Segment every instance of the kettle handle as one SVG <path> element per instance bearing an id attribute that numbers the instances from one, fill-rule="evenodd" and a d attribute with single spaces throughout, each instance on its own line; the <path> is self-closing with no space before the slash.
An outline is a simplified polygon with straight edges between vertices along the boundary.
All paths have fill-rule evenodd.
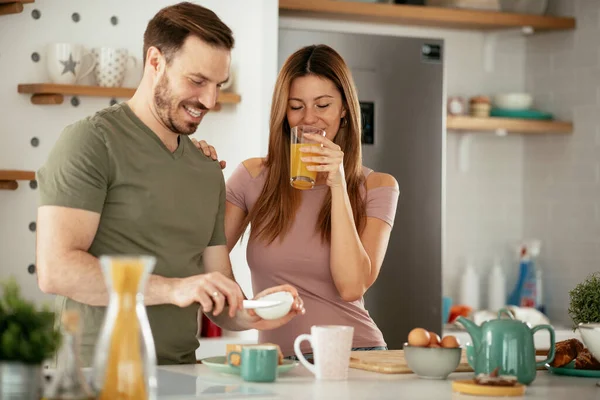
<path id="1" fill-rule="evenodd" d="M 535 334 L 538 330 L 542 330 L 544 329 L 549 331 L 550 335 L 550 347 L 548 355 L 546 359 L 542 361 L 536 363 L 536 367 L 543 367 L 547 363 L 553 362 L 555 355 L 555 333 L 553 327 L 549 325 L 538 325 L 532 329 L 532 334 Z"/>
<path id="2" fill-rule="evenodd" d="M 500 319 L 502 314 L 504 314 L 508 316 L 509 318 L 514 320 L 514 316 L 510 310 L 506 308 L 501 308 L 498 312 L 497 316 L 499 320 Z"/>

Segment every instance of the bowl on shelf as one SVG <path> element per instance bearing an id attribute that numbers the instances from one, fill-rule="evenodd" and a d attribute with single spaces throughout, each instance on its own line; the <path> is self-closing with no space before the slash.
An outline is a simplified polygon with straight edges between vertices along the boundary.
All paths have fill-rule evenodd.
<path id="1" fill-rule="evenodd" d="M 443 348 L 421 347 L 411 346 L 406 342 L 403 348 L 407 366 L 418 376 L 423 379 L 442 380 L 447 378 L 449 374 L 456 370 L 460 363 L 462 352 L 462 348 Z"/>
<path id="2" fill-rule="evenodd" d="M 500 8 L 502 12 L 529 14 L 541 15 L 545 13 L 548 5 L 548 0 L 500 0 Z"/>
<path id="3" fill-rule="evenodd" d="M 504 94 L 499 94 L 494 96 L 492 101 L 495 107 L 500 109 L 509 110 L 527 110 L 532 106 L 533 102 L 533 98 L 530 94 L 526 93 L 506 93 Z"/>

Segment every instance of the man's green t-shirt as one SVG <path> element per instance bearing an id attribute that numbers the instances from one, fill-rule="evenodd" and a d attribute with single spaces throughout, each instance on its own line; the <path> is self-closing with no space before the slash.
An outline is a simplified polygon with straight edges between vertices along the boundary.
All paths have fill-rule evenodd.
<path id="1" fill-rule="evenodd" d="M 188 137 L 181 135 L 175 152 L 170 152 L 154 132 L 141 122 L 126 104 L 122 102 L 66 127 L 37 176 L 39 182 L 41 206 L 50 205 L 87 210 L 101 214 L 98 230 L 89 251 L 92 256 L 130 254 L 154 255 L 157 261 L 153 274 L 169 277 L 187 277 L 204 273 L 202 255 L 207 246 L 226 244 L 224 229 L 225 183 L 219 164 L 198 151 Z M 173 305 L 147 306 L 147 312 L 154 339 L 159 364 L 195 363 L 195 351 L 198 347 L 197 332 L 197 304 L 183 309 Z M 82 320 L 82 359 L 86 365 L 90 365 L 94 355 L 94 346 L 104 318 L 105 308 L 85 305 L 70 299 L 61 299 L 59 312 L 66 308 L 79 310 Z M 75 266 L 71 274 L 78 274 Z"/>

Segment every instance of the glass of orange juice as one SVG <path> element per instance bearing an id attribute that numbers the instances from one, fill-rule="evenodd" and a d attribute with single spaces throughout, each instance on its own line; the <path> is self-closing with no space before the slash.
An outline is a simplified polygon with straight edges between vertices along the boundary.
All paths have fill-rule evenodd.
<path id="1" fill-rule="evenodd" d="M 290 182 L 293 188 L 302 190 L 311 189 L 314 187 L 317 175 L 317 171 L 309 171 L 306 167 L 309 165 L 317 165 L 314 163 L 306 163 L 301 160 L 302 157 L 315 155 L 312 153 L 302 153 L 299 148 L 314 146 L 323 146 L 318 142 L 311 140 L 304 135 L 308 133 L 317 134 L 325 137 L 325 131 L 316 127 L 307 125 L 300 125 L 291 128 L 290 167 Z"/>

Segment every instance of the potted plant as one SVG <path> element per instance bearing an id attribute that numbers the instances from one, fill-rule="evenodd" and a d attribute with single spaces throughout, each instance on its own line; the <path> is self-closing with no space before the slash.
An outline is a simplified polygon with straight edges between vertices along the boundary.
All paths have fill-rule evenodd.
<path id="1" fill-rule="evenodd" d="M 600 323 L 600 273 L 597 272 L 590 275 L 582 282 L 569 292 L 570 298 L 570 304 L 568 312 L 574 324 L 573 329 L 575 331 L 580 323 Z"/>
<path id="2" fill-rule="evenodd" d="M 0 284 L 3 293 L 0 299 L 0 398 L 39 399 L 41 394 L 41 368 L 44 361 L 53 356 L 60 344 L 60 332 L 54 328 L 54 314 L 45 306 L 39 309 L 32 303 L 22 297 L 19 285 L 13 278 Z"/>

